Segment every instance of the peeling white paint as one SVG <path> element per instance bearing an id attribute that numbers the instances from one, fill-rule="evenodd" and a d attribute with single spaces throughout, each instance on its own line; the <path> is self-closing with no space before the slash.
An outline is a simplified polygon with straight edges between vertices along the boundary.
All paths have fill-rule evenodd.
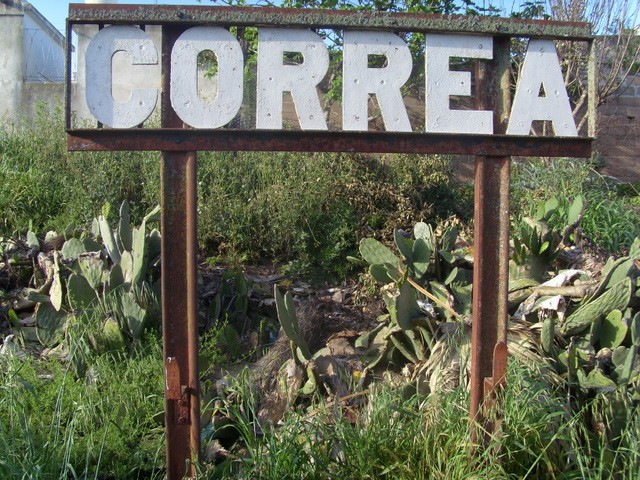
<path id="1" fill-rule="evenodd" d="M 493 59 L 493 37 L 487 36 L 452 34 L 427 34 L 425 42 L 425 126 L 411 126 L 401 89 L 410 77 L 413 66 L 410 50 L 402 38 L 389 31 L 344 31 L 342 129 L 346 131 L 369 131 L 369 99 L 375 95 L 386 130 L 396 132 L 424 131 L 438 133 L 493 134 L 493 114 L 491 110 L 455 109 L 450 106 L 451 96 L 469 97 L 472 93 L 472 73 L 467 71 L 451 71 L 450 58 Z M 243 107 L 244 63 L 242 48 L 233 34 L 221 27 L 197 26 L 186 30 L 176 41 L 171 52 L 170 100 L 173 108 L 184 123 L 195 128 L 219 128 L 228 125 Z M 321 36 L 308 29 L 263 27 L 258 30 L 256 103 L 247 107 L 255 108 L 257 129 L 283 129 L 283 95 L 290 93 L 300 128 L 304 130 L 328 130 L 326 115 L 321 104 L 319 85 L 329 69 L 329 52 Z M 143 123 L 153 113 L 158 95 L 157 78 L 143 77 L 141 82 L 126 82 L 127 74 L 115 80 L 112 71 L 130 67 L 137 75 L 158 62 L 158 51 L 148 33 L 135 26 L 108 26 L 94 35 L 86 50 L 86 100 L 90 111 L 97 120 L 107 126 L 118 128 L 131 128 Z M 550 121 L 557 136 L 578 136 L 555 47 L 551 40 L 530 40 L 522 67 L 507 130 L 508 135 L 529 135 L 533 121 Z M 199 85 L 198 56 L 202 51 L 212 51 L 216 58 L 213 94 L 206 97 Z M 380 66 L 369 66 L 372 55 L 381 57 Z"/>
<path id="2" fill-rule="evenodd" d="M 412 69 L 412 60 L 409 48 L 401 38 L 390 32 L 344 31 L 343 84 L 343 129 L 353 131 L 368 131 L 368 104 L 370 94 L 375 95 L 387 131 L 402 132 L 411 132 L 411 127 L 400 89 L 409 79 Z M 386 59 L 385 66 L 379 68 L 369 67 L 369 59 L 370 55 L 383 55 Z"/>
<path id="3" fill-rule="evenodd" d="M 224 28 L 200 26 L 188 29 L 176 41 L 171 54 L 171 66 L 170 95 L 172 106 L 180 118 L 187 124 L 195 128 L 216 128 L 224 126 L 234 118 L 242 105 L 243 93 L 243 56 L 241 47 L 234 36 Z M 199 52 L 211 50 L 216 57 L 217 67 L 216 73 L 217 81 L 217 92 L 212 102 L 204 102 L 198 91 L 198 58 Z"/>
<path id="4" fill-rule="evenodd" d="M 454 95 L 463 96 L 471 96 L 471 72 L 450 71 L 450 57 L 467 58 L 492 59 L 493 42 L 491 37 L 464 35 L 431 34 L 426 36 L 426 58 L 425 65 L 426 87 L 426 131 L 441 133 L 493 134 L 493 112 L 484 110 L 454 110 L 450 108 L 450 96 Z"/>
<path id="5" fill-rule="evenodd" d="M 578 136 L 577 131 L 554 43 L 550 40 L 531 39 L 529 43 L 519 77 L 507 130 L 508 135 L 529 135 L 533 121 L 551 121 L 555 135 L 574 137 Z M 545 96 L 540 96 L 542 90 Z"/>
<path id="6" fill-rule="evenodd" d="M 86 53 L 86 96 L 87 104 L 92 115 L 100 122 L 107 126 L 117 128 L 132 128 L 146 121 L 154 110 L 158 93 L 157 89 L 133 89 L 128 100 L 121 102 L 114 100 L 112 93 L 112 60 L 115 53 L 121 51 L 125 52 L 130 56 L 132 65 L 153 65 L 158 63 L 158 52 L 149 36 L 140 28 L 133 26 L 107 26 L 96 34 L 88 45 Z"/>
<path id="7" fill-rule="evenodd" d="M 328 51 L 321 37 L 310 30 L 279 28 L 260 28 L 258 35 L 257 92 L 256 111 L 256 129 L 282 129 L 283 92 L 291 92 L 300 128 L 304 130 L 324 130 L 328 129 L 321 105 L 317 87 L 327 73 L 329 65 L 329 56 Z M 289 52 L 300 53 L 303 58 L 302 64 L 284 65 L 284 55 Z"/>

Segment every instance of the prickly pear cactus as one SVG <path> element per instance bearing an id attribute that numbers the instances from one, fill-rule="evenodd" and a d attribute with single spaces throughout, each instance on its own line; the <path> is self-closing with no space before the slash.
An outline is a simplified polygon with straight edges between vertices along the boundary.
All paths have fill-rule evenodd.
<path id="1" fill-rule="evenodd" d="M 401 263 L 399 258 L 387 247 L 377 240 L 370 238 L 365 238 L 360 242 L 359 251 L 363 258 L 371 265 L 380 265 L 389 266 L 390 268 L 401 269 Z"/>
<path id="2" fill-rule="evenodd" d="M 623 280 L 610 288 L 602 295 L 580 306 L 577 310 L 567 317 L 565 321 L 558 328 L 560 334 L 564 336 L 569 336 L 580 332 L 591 325 L 595 320 L 607 314 L 613 310 L 624 310 L 630 302 L 633 291 L 633 286 L 630 278 L 626 277 Z"/>
<path id="3" fill-rule="evenodd" d="M 131 251 L 132 253 L 132 281 L 134 285 L 140 286 L 145 279 L 147 271 L 147 249 L 146 226 L 144 220 L 140 227 L 133 230 L 132 245 Z"/>
<path id="4" fill-rule="evenodd" d="M 640 306 L 636 299 L 640 274 L 640 239 L 630 250 L 631 255 L 614 260 L 610 259 L 603 270 L 601 280 L 585 291 L 581 301 L 568 299 L 565 319 L 553 312 L 543 320 L 540 338 L 543 350 L 552 359 L 551 363 L 573 388 L 576 395 L 582 394 L 591 395 L 595 392 L 611 402 L 637 402 L 640 398 Z"/>
<path id="5" fill-rule="evenodd" d="M 69 316 L 85 313 L 91 315 L 114 311 L 122 317 L 118 321 L 110 317 L 101 322 L 105 329 L 93 333 L 94 345 L 100 345 L 99 338 L 113 345 L 120 344 L 125 337 L 134 340 L 139 339 L 148 323 L 148 314 L 140 299 L 141 292 L 150 291 L 148 286 L 152 281 L 152 267 L 158 266 L 160 251 L 160 236 L 157 229 L 147 233 L 147 222 L 157 220 L 158 208 L 149 213 L 139 228 L 131 228 L 129 205 L 125 200 L 120 209 L 120 217 L 116 228 L 112 230 L 104 214 L 94 220 L 90 234 L 86 232 L 66 240 L 60 252 L 54 252 L 52 277 L 47 296 L 42 294 L 36 312 L 36 327 L 41 343 L 50 346 L 64 339 Z M 157 298 L 148 295 L 144 302 L 157 302 Z M 93 235 L 102 240 L 102 245 L 88 236 Z M 116 335 L 115 328 L 123 329 Z M 107 258 L 100 252 L 106 252 Z"/>
<path id="6" fill-rule="evenodd" d="M 72 273 L 67 281 L 67 287 L 68 303 L 72 310 L 88 310 L 94 303 L 98 301 L 98 294 L 84 276 L 75 274 Z"/>
<path id="7" fill-rule="evenodd" d="M 277 314 L 281 325 L 285 333 L 291 342 L 291 346 L 294 356 L 300 363 L 305 363 L 312 358 L 309 348 L 300 331 L 292 295 L 287 291 L 283 297 L 276 284 L 274 287 L 274 296 L 276 303 Z"/>
<path id="8" fill-rule="evenodd" d="M 621 345 L 624 340 L 628 330 L 627 322 L 623 318 L 623 311 L 616 309 L 609 312 L 609 313 L 604 319 L 601 326 L 598 338 L 600 346 L 603 348 L 615 349 Z"/>
<path id="9" fill-rule="evenodd" d="M 40 342 L 45 346 L 52 347 L 64 338 L 65 329 L 68 319 L 68 315 L 63 311 L 59 311 L 49 302 L 42 302 L 37 304 L 35 312 L 36 333 Z"/>
<path id="10" fill-rule="evenodd" d="M 128 202 L 126 200 L 121 204 L 120 211 L 120 217 L 116 235 L 118 246 L 120 251 L 126 250 L 131 252 L 133 239 L 130 221 L 130 210 Z"/>
<path id="11" fill-rule="evenodd" d="M 103 215 L 98 218 L 98 223 L 101 237 L 105 248 L 109 256 L 114 264 L 120 263 L 121 256 L 114 233 L 111 229 L 107 220 Z"/>
<path id="12" fill-rule="evenodd" d="M 418 305 L 415 290 L 409 283 L 405 282 L 397 289 L 393 283 L 383 289 L 383 297 L 392 322 L 396 324 L 403 330 L 409 330 L 415 327 L 415 321 L 424 316 Z"/>
<path id="13" fill-rule="evenodd" d="M 136 340 L 141 338 L 145 326 L 146 312 L 136 301 L 136 297 L 133 292 L 123 292 L 121 295 L 121 300 L 122 312 L 131 337 Z"/>

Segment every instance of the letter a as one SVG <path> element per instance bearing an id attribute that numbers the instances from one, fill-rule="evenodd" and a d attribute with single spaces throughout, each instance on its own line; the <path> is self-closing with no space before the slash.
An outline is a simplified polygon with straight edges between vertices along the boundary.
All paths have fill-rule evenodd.
<path id="1" fill-rule="evenodd" d="M 507 131 L 507 135 L 529 135 L 532 122 L 536 120 L 552 122 L 555 135 L 574 137 L 578 135 L 563 78 L 555 47 L 552 41 L 532 39 L 529 43 L 517 85 Z M 539 95 L 541 91 L 545 92 L 543 96 Z"/>

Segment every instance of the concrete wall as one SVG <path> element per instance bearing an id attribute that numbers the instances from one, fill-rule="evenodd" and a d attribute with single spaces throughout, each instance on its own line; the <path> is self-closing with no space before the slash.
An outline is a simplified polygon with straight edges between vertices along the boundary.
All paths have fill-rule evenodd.
<path id="1" fill-rule="evenodd" d="M 22 4 L 9 0 L 1 0 L 0 5 L 0 26 L 3 36 L 0 59 L 0 106 L 0 120 L 5 120 L 13 121 L 20 111 L 23 83 L 23 66 L 22 62 L 24 45 L 23 38 L 23 19 Z"/>
<path id="2" fill-rule="evenodd" d="M 29 82 L 24 84 L 22 95 L 21 114 L 24 119 L 35 118 L 39 108 L 43 107 L 50 111 L 55 111 L 59 110 L 61 116 L 64 111 L 64 84 L 59 82 Z"/>
<path id="3" fill-rule="evenodd" d="M 604 173 L 629 182 L 640 182 L 640 74 L 633 77 L 629 77 L 621 89 L 619 95 L 602 105 L 599 109 L 599 129 L 594 148 L 606 162 Z"/>
<path id="4" fill-rule="evenodd" d="M 64 92 L 64 38 L 30 3 L 19 0 L 0 0 L 0 28 L 3 38 L 0 48 L 0 120 L 5 127 L 27 120 L 34 115 L 36 103 L 41 102 L 48 108 L 52 110 L 62 105 Z"/>

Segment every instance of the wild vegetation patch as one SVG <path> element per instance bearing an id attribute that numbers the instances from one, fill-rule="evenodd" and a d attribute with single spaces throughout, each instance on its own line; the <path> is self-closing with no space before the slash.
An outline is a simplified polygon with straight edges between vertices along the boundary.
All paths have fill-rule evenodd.
<path id="1" fill-rule="evenodd" d="M 202 154 L 199 171 L 201 260 L 200 313 L 204 458 L 199 468 L 202 478 L 291 478 L 291 471 L 306 478 L 467 478 L 479 475 L 501 478 L 635 478 L 638 474 L 640 342 L 640 225 L 633 186 L 620 187 L 583 162 L 530 160 L 516 163 L 513 174 L 509 345 L 511 360 L 500 433 L 474 462 L 469 462 L 468 378 L 474 249 L 470 225 L 472 188 L 452 180 L 450 160 L 444 157 L 268 154 Z M 0 145 L 3 211 L 0 247 L 0 327 L 2 331 L 0 390 L 0 477 L 21 478 L 27 471 L 34 477 L 161 478 L 164 473 L 161 359 L 159 343 L 158 243 L 157 216 L 159 161 L 154 154 L 67 154 L 61 127 L 41 118 L 37 128 L 6 134 Z M 250 264 L 264 261 L 283 267 L 263 275 Z M 340 287 L 326 285 L 337 277 Z"/>

